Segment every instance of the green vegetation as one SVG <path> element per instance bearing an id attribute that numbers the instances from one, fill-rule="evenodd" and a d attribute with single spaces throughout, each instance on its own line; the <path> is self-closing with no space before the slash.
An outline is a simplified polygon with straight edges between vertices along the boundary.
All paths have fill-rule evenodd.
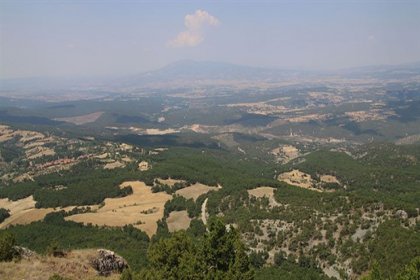
<path id="1" fill-rule="evenodd" d="M 6 218 L 10 217 L 10 211 L 4 208 L 0 208 L 0 223 L 2 223 Z"/>
<path id="2" fill-rule="evenodd" d="M 6 231 L 0 231 L 0 262 L 3 261 L 10 261 L 16 256 L 16 252 L 14 248 L 15 244 L 16 246 L 16 241 L 14 236 L 10 233 Z"/>
<path id="3" fill-rule="evenodd" d="M 149 241 L 148 236 L 143 232 L 138 230 L 131 226 L 127 226 L 122 228 L 115 228 L 91 226 L 89 225 L 85 226 L 81 224 L 69 221 L 65 221 L 62 213 L 51 213 L 45 217 L 45 221 L 35 222 L 31 224 L 14 226 L 3 232 L 5 234 L 11 232 L 16 238 L 17 244 L 23 246 L 41 253 L 47 253 L 53 242 L 58 248 L 65 249 L 104 248 L 115 251 L 127 259 L 133 269 L 138 269 L 144 266 L 148 262 L 145 257 Z"/>
<path id="4" fill-rule="evenodd" d="M 401 271 L 403 267 L 416 257 L 420 256 L 420 236 L 419 231 L 404 228 L 396 221 L 390 221 L 380 225 L 376 233 L 377 237 L 368 244 L 370 258 L 375 260 L 378 266 L 380 273 L 384 279 L 394 278 Z"/>
<path id="5" fill-rule="evenodd" d="M 302 267 L 295 263 L 286 261 L 280 266 L 267 267 L 256 271 L 255 280 L 269 280 L 273 279 L 284 280 L 299 280 L 303 279 L 320 280 L 325 280 L 330 279 L 322 273 L 319 269 L 309 268 Z"/>
<path id="6" fill-rule="evenodd" d="M 418 188 L 418 183 L 420 179 L 420 173 L 416 161 L 412 158 L 420 153 L 420 146 L 414 145 L 403 148 L 394 145 L 378 144 L 371 144 L 360 148 L 357 154 L 364 155 L 361 159 L 357 160 L 342 152 L 321 151 L 317 151 L 305 156 L 305 161 L 295 165 L 291 163 L 282 168 L 285 170 L 296 168 L 313 176 L 313 178 L 317 178 L 319 174 L 328 174 L 336 176 L 341 183 L 347 186 L 347 190 L 358 194 L 362 197 L 376 201 L 380 201 L 389 207 L 402 208 L 408 211 L 419 206 L 420 188 Z"/>
<path id="7" fill-rule="evenodd" d="M 229 231 L 219 219 L 210 219 L 208 227 L 208 232 L 201 238 L 195 238 L 191 237 L 182 231 L 174 234 L 169 238 L 161 239 L 151 245 L 148 251 L 149 266 L 145 269 L 141 270 L 135 279 L 243 279 L 253 279 L 253 270 L 251 270 L 249 261 L 239 235 L 232 227 Z"/>

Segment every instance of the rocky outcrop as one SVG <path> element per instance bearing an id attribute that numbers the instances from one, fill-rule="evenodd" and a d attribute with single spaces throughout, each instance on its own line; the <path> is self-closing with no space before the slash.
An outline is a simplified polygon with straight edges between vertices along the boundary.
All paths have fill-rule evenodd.
<path id="1" fill-rule="evenodd" d="M 406 211 L 402 210 L 397 210 L 395 214 L 396 217 L 404 220 L 408 219 L 408 215 Z"/>
<path id="2" fill-rule="evenodd" d="M 112 251 L 104 249 L 98 249 L 97 252 L 98 252 L 98 256 L 92 260 L 91 261 L 92 267 L 97 271 L 99 275 L 104 276 L 110 275 L 112 272 L 116 272 L 121 273 L 124 269 L 128 268 L 128 264 L 125 259 L 120 256 L 116 254 Z"/>
<path id="3" fill-rule="evenodd" d="M 27 248 L 19 246 L 14 246 L 13 248 L 19 257 L 25 259 L 29 259 L 35 256 L 37 256 L 37 253 Z"/>

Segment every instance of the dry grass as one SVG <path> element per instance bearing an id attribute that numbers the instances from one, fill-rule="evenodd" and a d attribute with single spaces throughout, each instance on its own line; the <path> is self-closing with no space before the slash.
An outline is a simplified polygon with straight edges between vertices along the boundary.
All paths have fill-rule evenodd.
<path id="1" fill-rule="evenodd" d="M 278 176 L 278 180 L 287 183 L 287 184 L 319 192 L 320 190 L 314 187 L 315 183 L 315 182 L 311 177 L 310 175 L 305 173 L 298 170 L 291 170 L 293 171 L 283 173 Z"/>
<path id="2" fill-rule="evenodd" d="M 334 176 L 330 175 L 321 175 L 320 177 L 320 181 L 324 183 L 337 183 L 335 184 L 341 185 L 341 184 L 338 179 Z"/>
<path id="3" fill-rule="evenodd" d="M 299 151 L 296 147 L 289 145 L 284 145 L 282 146 L 281 146 L 272 150 L 271 153 L 272 154 L 278 157 L 279 160 L 281 160 L 281 162 L 286 163 L 298 157 L 299 157 Z"/>
<path id="4" fill-rule="evenodd" d="M 250 196 L 255 196 L 253 197 L 260 198 L 267 197 L 271 206 L 275 206 L 278 205 L 278 204 L 274 197 L 274 192 L 275 188 L 271 187 L 267 187 L 263 186 L 264 187 L 259 187 L 254 189 L 248 190 L 247 191 Z"/>
<path id="5" fill-rule="evenodd" d="M 55 120 L 67 122 L 72 123 L 76 125 L 81 125 L 83 124 L 95 122 L 99 117 L 101 117 L 104 112 L 97 112 L 93 113 L 84 115 L 77 116 L 64 118 L 56 118 Z"/>
<path id="6" fill-rule="evenodd" d="M 188 199 L 192 198 L 194 201 L 201 195 L 213 190 L 216 191 L 220 188 L 206 185 L 199 183 L 197 183 L 182 189 L 176 191 L 176 194 L 180 195 Z"/>
<path id="7" fill-rule="evenodd" d="M 109 163 L 108 163 L 102 168 L 106 169 L 110 169 L 121 168 L 125 166 L 124 163 L 118 161 L 114 161 Z"/>
<path id="8" fill-rule="evenodd" d="M 104 200 L 105 205 L 94 213 L 89 213 L 79 214 L 67 217 L 65 219 L 85 223 L 91 223 L 96 225 L 115 226 L 123 226 L 129 224 L 131 224 L 144 231 L 151 237 L 157 230 L 157 221 L 163 217 L 164 205 L 167 201 L 171 199 L 171 196 L 165 193 L 152 193 L 151 188 L 144 183 L 139 181 L 124 182 L 120 187 L 131 186 L 133 190 L 133 194 L 122 198 L 108 198 Z M 151 209 L 156 209 L 147 214 L 146 212 Z"/>
<path id="9" fill-rule="evenodd" d="M 70 206 L 63 208 L 35 208 L 35 201 L 32 196 L 19 200 L 15 201 L 10 201 L 6 198 L 7 199 L 0 199 L 0 208 L 4 208 L 10 210 L 11 216 L 4 221 L 0 225 L 0 229 L 5 228 L 11 225 L 22 224 L 27 224 L 31 223 L 35 221 L 43 220 L 46 214 L 57 211 L 62 211 L 60 210 L 68 211 L 72 210 L 75 206 Z M 90 206 L 93 210 L 97 208 L 97 206 Z M 76 206 L 79 207 L 87 207 L 85 206 Z"/>
<path id="10" fill-rule="evenodd" d="M 173 128 L 165 129 L 163 130 L 154 128 L 150 128 L 145 130 L 145 134 L 150 135 L 163 135 L 177 133 L 179 132 L 179 130 L 171 129 Z"/>
<path id="11" fill-rule="evenodd" d="M 114 280 L 119 279 L 119 274 L 113 274 L 108 277 L 99 277 L 94 269 L 89 264 L 91 258 L 95 257 L 97 253 L 95 249 L 90 249 L 86 250 L 77 250 L 69 252 L 67 256 L 63 258 L 59 258 L 46 256 L 39 256 L 33 257 L 28 260 L 24 259 L 14 262 L 0 262 L 0 279 L 20 280 L 24 279 L 39 280 L 46 280 L 50 277 L 55 274 L 72 279 L 105 279 Z"/>
<path id="12" fill-rule="evenodd" d="M 11 216 L 4 221 L 0 224 L 0 228 L 4 228 L 10 225 L 17 224 L 24 224 L 43 219 L 45 215 L 44 211 L 36 211 L 41 209 L 35 209 L 35 202 L 32 196 L 16 201 L 10 201 L 6 198 L 7 199 L 0 199 L 0 208 L 4 208 L 10 210 Z"/>
<path id="13" fill-rule="evenodd" d="M 39 158 L 45 156 L 50 156 L 55 155 L 55 151 L 53 149 L 41 146 L 37 146 L 29 150 L 26 150 L 25 153 L 28 159 L 34 159 Z"/>
<path id="14" fill-rule="evenodd" d="M 171 212 L 169 216 L 166 220 L 168 226 L 169 232 L 172 232 L 180 230 L 186 230 L 190 226 L 191 218 L 190 219 L 186 210 L 183 211 L 175 211 Z"/>
<path id="15" fill-rule="evenodd" d="M 248 194 L 255 197 L 260 198 L 265 197 L 269 198 L 274 196 L 274 192 L 275 188 L 269 187 L 259 187 L 254 189 L 248 190 Z"/>

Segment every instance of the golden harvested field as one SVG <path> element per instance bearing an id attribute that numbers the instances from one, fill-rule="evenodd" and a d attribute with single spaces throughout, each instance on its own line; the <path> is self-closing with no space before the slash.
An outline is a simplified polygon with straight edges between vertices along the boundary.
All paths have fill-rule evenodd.
<path id="1" fill-rule="evenodd" d="M 94 112 L 94 113 L 83 115 L 71 117 L 63 118 L 57 118 L 54 120 L 61 121 L 72 123 L 76 125 L 81 125 L 83 124 L 95 122 L 97 119 L 101 117 L 104 112 Z"/>
<path id="2" fill-rule="evenodd" d="M 150 135 L 163 135 L 177 133 L 179 132 L 179 130 L 171 129 L 173 128 L 165 129 L 150 128 L 145 130 L 145 134 Z"/>
<path id="3" fill-rule="evenodd" d="M 260 198 L 265 197 L 269 198 L 274 196 L 274 192 L 275 188 L 269 187 L 259 187 L 257 188 L 248 190 L 248 194 L 255 197 Z"/>
<path id="4" fill-rule="evenodd" d="M 186 210 L 182 210 L 184 211 L 172 211 L 166 221 L 168 226 L 169 232 L 172 232 L 180 230 L 185 230 L 189 227 L 191 220 L 192 219 L 188 217 L 188 214 Z"/>
<path id="5" fill-rule="evenodd" d="M 5 228 L 10 225 L 32 223 L 30 222 L 41 220 L 44 218 L 47 213 L 54 211 L 54 208 L 38 209 L 35 208 L 35 202 L 32 196 L 16 201 L 10 201 L 6 198 L 7 199 L 0 199 L 0 208 L 4 208 L 10 210 L 11 216 L 4 221 L 0 224 L 0 228 Z"/>
<path id="6" fill-rule="evenodd" d="M 337 183 L 335 184 L 341 185 L 341 184 L 338 179 L 334 176 L 330 175 L 321 175 L 320 177 L 320 181 L 324 183 Z"/>
<path id="7" fill-rule="evenodd" d="M 88 249 L 86 250 L 76 250 L 69 252 L 66 257 L 61 258 L 46 256 L 34 256 L 29 259 L 22 259 L 18 261 L 8 262 L 0 262 L 0 279 L 20 280 L 24 279 L 39 280 L 48 280 L 52 275 L 57 274 L 64 277 L 72 279 L 105 279 L 105 277 L 98 277 L 96 271 L 90 266 L 89 262 L 91 258 L 95 257 L 97 253 L 95 249 Z M 112 274 L 106 279 L 115 280 L 119 279 L 119 274 Z"/>
<path id="8" fill-rule="evenodd" d="M 123 226 L 129 224 L 131 224 L 144 231 L 151 237 L 157 230 L 157 221 L 163 217 L 164 204 L 173 197 L 165 193 L 152 193 L 151 188 L 144 183 L 139 181 L 130 181 L 122 183 L 120 187 L 131 186 L 133 190 L 133 194 L 122 198 L 109 198 L 105 199 L 104 206 L 93 213 L 87 213 L 74 215 L 66 217 L 66 220 L 71 220 L 76 222 L 91 223 L 96 225 L 113 226 Z"/>
<path id="9" fill-rule="evenodd" d="M 278 176 L 278 180 L 287 183 L 287 184 L 319 192 L 322 191 L 314 187 L 314 185 L 315 181 L 312 179 L 310 175 L 295 169 L 289 172 L 287 172 L 283 173 Z"/>
<path id="10" fill-rule="evenodd" d="M 175 193 L 184 197 L 187 199 L 193 198 L 191 199 L 195 200 L 201 195 L 213 190 L 216 191 L 220 188 L 216 187 L 210 186 L 199 183 L 196 183 L 192 185 L 182 189 L 176 191 Z"/>
<path id="11" fill-rule="evenodd" d="M 4 208 L 10 210 L 10 216 L 4 221 L 0 224 L 0 228 L 5 228 L 11 225 L 22 224 L 26 224 L 44 219 L 45 215 L 52 212 L 64 210 L 65 211 L 70 211 L 77 206 L 70 206 L 63 208 L 35 208 L 35 203 L 37 202 L 33 199 L 33 195 L 28 197 L 20 200 L 14 201 L 10 201 L 6 198 L 7 199 L 0 199 L 0 208 Z M 92 210 L 96 209 L 98 206 L 91 206 Z M 83 207 L 82 205 L 77 207 Z"/>
<path id="12" fill-rule="evenodd" d="M 107 169 L 111 169 L 120 168 L 125 166 L 124 163 L 118 161 L 114 161 L 109 163 L 108 163 L 102 168 Z"/>
<path id="13" fill-rule="evenodd" d="M 45 156 L 51 156 L 55 155 L 55 151 L 53 149 L 44 147 L 42 146 L 37 146 L 25 152 L 28 159 L 34 159 L 39 158 Z"/>
<path id="14" fill-rule="evenodd" d="M 275 206 L 279 204 L 278 203 L 275 199 L 274 196 L 274 191 L 275 189 L 276 188 L 263 186 L 264 187 L 260 187 L 253 189 L 247 190 L 248 194 L 257 198 L 267 197 L 271 206 Z"/>

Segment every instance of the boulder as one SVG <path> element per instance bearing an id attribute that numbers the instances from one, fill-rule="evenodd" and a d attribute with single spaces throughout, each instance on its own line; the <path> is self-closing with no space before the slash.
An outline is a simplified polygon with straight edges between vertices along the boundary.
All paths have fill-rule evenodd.
<path id="1" fill-rule="evenodd" d="M 97 249 L 98 255 L 91 262 L 92 267 L 97 271 L 100 276 L 109 276 L 112 272 L 116 272 L 121 273 L 124 269 L 128 268 L 128 264 L 125 259 L 120 256 L 116 254 L 112 251 L 104 249 Z"/>
<path id="2" fill-rule="evenodd" d="M 18 255 L 20 257 L 24 259 L 29 259 L 35 256 L 37 256 L 37 253 L 27 248 L 19 246 L 14 246 L 13 248 Z"/>
<path id="3" fill-rule="evenodd" d="M 396 217 L 404 220 L 407 219 L 408 219 L 408 215 L 406 211 L 402 210 L 397 210 L 395 214 Z"/>

